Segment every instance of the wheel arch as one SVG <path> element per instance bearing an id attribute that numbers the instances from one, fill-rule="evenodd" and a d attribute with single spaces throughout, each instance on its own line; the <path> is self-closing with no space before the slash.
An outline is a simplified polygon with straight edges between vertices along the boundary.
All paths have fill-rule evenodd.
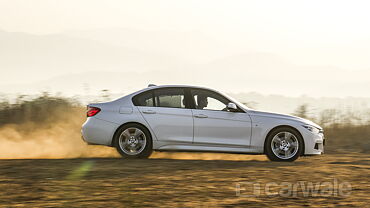
<path id="1" fill-rule="evenodd" d="M 118 133 L 119 130 L 124 126 L 130 124 L 136 124 L 141 126 L 145 128 L 149 133 L 153 141 L 153 136 L 150 130 L 145 124 L 139 122 L 133 121 L 129 121 L 131 122 L 127 122 L 122 124 L 118 127 L 117 128 L 114 133 L 112 139 L 110 146 L 113 147 L 114 145 L 114 139 Z"/>
<path id="2" fill-rule="evenodd" d="M 280 125 L 278 126 L 273 127 L 275 128 L 270 129 L 265 138 L 264 139 L 264 143 L 263 150 L 265 154 L 266 152 L 266 145 L 267 139 L 271 134 L 274 130 L 281 128 L 289 128 L 297 133 L 302 138 L 303 144 L 303 148 L 302 155 L 304 155 L 305 149 L 305 141 L 303 136 L 300 131 L 296 128 L 292 126 L 288 125 Z"/>

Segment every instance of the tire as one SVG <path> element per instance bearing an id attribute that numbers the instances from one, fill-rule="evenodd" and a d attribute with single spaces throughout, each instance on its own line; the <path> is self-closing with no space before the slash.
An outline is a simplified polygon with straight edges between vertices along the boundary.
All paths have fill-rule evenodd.
<path id="1" fill-rule="evenodd" d="M 131 124 L 126 124 L 120 127 L 115 134 L 114 138 L 114 146 L 124 159 L 125 158 L 131 159 L 138 158 L 147 158 L 151 155 L 153 150 L 152 145 L 152 137 L 148 129 L 143 126 L 139 124 L 133 123 L 129 123 Z"/>
<path id="2" fill-rule="evenodd" d="M 287 127 L 283 127 L 275 129 L 270 133 L 266 139 L 265 146 L 265 153 L 271 161 L 280 161 L 291 162 L 296 160 L 303 152 L 304 148 L 304 144 L 302 136 L 295 130 L 291 128 Z"/>

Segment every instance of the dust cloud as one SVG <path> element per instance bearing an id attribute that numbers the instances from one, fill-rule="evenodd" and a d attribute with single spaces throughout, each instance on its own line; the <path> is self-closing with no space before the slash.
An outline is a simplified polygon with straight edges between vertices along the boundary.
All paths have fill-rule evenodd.
<path id="1" fill-rule="evenodd" d="M 0 128 L 0 159 L 51 159 L 74 158 L 101 157 L 119 157 L 119 155 L 115 149 L 116 148 L 93 145 L 87 145 L 81 138 L 79 130 L 81 123 L 80 119 L 72 119 L 68 121 L 60 121 L 52 125 L 42 126 L 33 123 L 21 124 L 10 124 Z M 172 159 L 195 160 L 266 160 L 266 156 L 250 155 L 223 154 L 209 153 L 189 153 L 157 152 L 153 152 L 151 158 L 156 159 Z"/>
<path id="2" fill-rule="evenodd" d="M 51 159 L 74 158 L 99 157 L 119 157 L 119 155 L 114 148 L 94 145 L 87 145 L 82 139 L 77 127 L 77 123 L 69 122 L 59 122 L 51 126 L 36 126 L 35 124 L 7 125 L 0 128 L 0 159 Z M 249 155 L 224 154 L 208 153 L 182 153 L 164 152 L 154 152 L 151 157 L 154 159 L 172 159 L 195 160 L 266 160 L 265 156 Z"/>
<path id="3" fill-rule="evenodd" d="M 88 145 L 81 139 L 81 127 L 86 118 L 86 108 L 65 98 L 51 97 L 47 95 L 42 96 L 28 101 L 23 101 L 17 104 L 13 104 L 3 103 L 0 109 L 0 159 L 52 159 L 75 158 L 120 157 L 115 148 L 95 145 Z M 189 153 L 157 152 L 153 152 L 150 158 L 155 159 L 205 160 L 266 160 L 266 156 L 208 153 Z"/>
<path id="4" fill-rule="evenodd" d="M 5 126 L 0 129 L 0 159 L 10 159 L 43 158 L 47 159 L 64 158 L 93 157 L 118 157 L 116 151 L 112 148 L 100 146 L 91 146 L 82 141 L 80 134 L 72 127 L 70 123 L 60 122 L 56 124 L 48 127 L 38 127 L 33 124 L 13 125 L 9 125 Z"/>
<path id="5" fill-rule="evenodd" d="M 42 97 L 29 102 L 25 102 L 21 105 L 13 105 L 7 108 L 2 111 L 3 123 L 0 127 L 0 159 L 31 159 L 41 158 L 45 159 L 68 158 L 91 157 L 117 157 L 119 156 L 113 148 L 101 146 L 95 146 L 87 145 L 81 138 L 81 125 L 86 119 L 84 107 L 75 107 L 63 100 L 57 100 L 47 97 Z"/>

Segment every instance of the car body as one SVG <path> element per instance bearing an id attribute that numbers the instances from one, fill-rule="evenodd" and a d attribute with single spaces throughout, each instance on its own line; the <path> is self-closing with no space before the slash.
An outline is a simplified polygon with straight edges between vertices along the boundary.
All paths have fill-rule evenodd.
<path id="1" fill-rule="evenodd" d="M 117 133 L 119 129 L 129 124 L 141 125 L 139 129 L 147 131 L 151 141 L 151 150 L 158 151 L 189 151 L 243 153 L 248 154 L 264 154 L 269 148 L 276 149 L 277 160 L 284 160 L 285 150 L 293 147 L 287 142 L 281 143 L 287 136 L 292 146 L 299 144 L 299 148 L 289 150 L 290 154 L 299 149 L 299 155 L 321 155 L 324 150 L 324 140 L 323 129 L 318 125 L 308 120 L 293 116 L 254 110 L 247 107 L 241 103 L 222 93 L 212 89 L 201 87 L 182 85 L 169 85 L 155 86 L 151 85 L 146 88 L 110 102 L 90 104 L 88 106 L 90 114 L 82 127 L 82 136 L 86 143 L 110 146 L 119 146 L 114 140 L 118 138 Z M 287 131 L 280 131 L 280 135 L 270 139 L 272 144 L 265 144 L 271 133 L 283 128 Z M 291 158 L 285 158 L 290 161 L 296 160 Z"/>

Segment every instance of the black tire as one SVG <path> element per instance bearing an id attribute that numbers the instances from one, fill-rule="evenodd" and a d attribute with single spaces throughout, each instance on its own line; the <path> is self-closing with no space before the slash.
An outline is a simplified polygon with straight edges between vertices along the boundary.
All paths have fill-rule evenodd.
<path id="1" fill-rule="evenodd" d="M 270 132 L 265 142 L 265 153 L 270 160 L 273 161 L 278 161 L 291 162 L 296 160 L 303 153 L 304 149 L 304 144 L 302 136 L 295 129 L 287 127 L 282 127 L 280 128 L 275 129 L 271 132 Z M 280 158 L 283 156 L 278 157 L 274 152 L 272 149 L 272 142 L 274 137 L 277 136 L 279 137 L 281 135 L 285 133 L 283 132 L 287 132 L 292 134 L 297 139 L 298 145 L 297 150 L 292 151 L 291 157 L 287 158 Z M 295 153 L 295 154 L 292 153 L 296 152 Z"/>
<path id="2" fill-rule="evenodd" d="M 142 125 L 135 123 L 130 123 L 122 126 L 118 129 L 114 136 L 113 140 L 113 144 L 114 146 L 123 158 L 133 159 L 138 158 L 147 158 L 151 155 L 153 151 L 152 142 L 152 137 L 148 129 Z M 126 130 L 131 129 L 136 129 L 134 128 L 141 130 L 144 135 L 145 135 L 146 143 L 144 148 L 137 154 L 127 154 L 122 148 L 120 144 L 120 138 L 122 133 Z"/>

